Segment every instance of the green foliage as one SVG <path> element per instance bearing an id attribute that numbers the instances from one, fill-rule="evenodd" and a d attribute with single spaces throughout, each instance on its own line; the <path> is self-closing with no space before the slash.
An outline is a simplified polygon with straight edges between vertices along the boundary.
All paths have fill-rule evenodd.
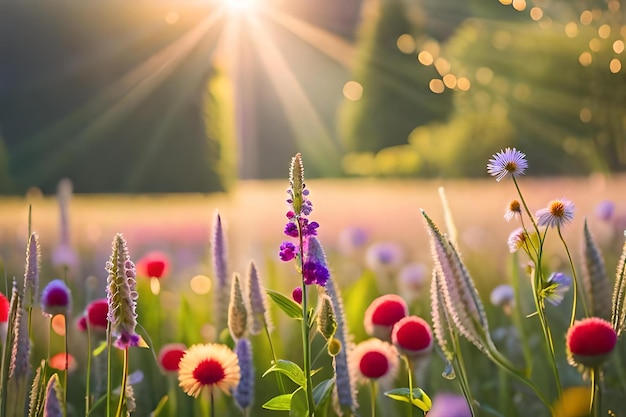
<path id="1" fill-rule="evenodd" d="M 389 146 L 406 144 L 409 133 L 416 127 L 434 120 L 442 120 L 448 114 L 451 103 L 451 94 L 435 94 L 429 90 L 429 81 L 438 75 L 433 68 L 420 66 L 412 53 L 406 54 L 399 50 L 396 42 L 400 36 L 406 34 L 416 38 L 423 34 L 420 23 L 415 23 L 409 17 L 409 9 L 402 0 L 390 0 L 372 3 L 376 10 L 370 10 L 360 31 L 359 57 L 354 77 L 363 87 L 363 94 L 360 100 L 344 102 L 340 116 L 340 131 L 349 151 L 358 152 L 375 152 Z"/>

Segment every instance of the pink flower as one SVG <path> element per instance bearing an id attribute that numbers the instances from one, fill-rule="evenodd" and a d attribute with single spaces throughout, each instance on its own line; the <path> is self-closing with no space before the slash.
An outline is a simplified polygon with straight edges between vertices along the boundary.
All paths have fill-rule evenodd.
<path id="1" fill-rule="evenodd" d="M 138 261 L 136 266 L 138 275 L 150 278 L 155 278 L 160 279 L 168 274 L 170 267 L 170 261 L 168 255 L 162 252 L 157 251 L 153 251 L 148 253 Z"/>
<path id="2" fill-rule="evenodd" d="M 364 325 L 367 334 L 377 337 L 382 340 L 391 341 L 391 332 L 395 323 L 408 315 L 408 307 L 403 298 L 395 294 L 387 294 L 374 299 L 365 312 Z"/>
<path id="3" fill-rule="evenodd" d="M 6 296 L 4 294 L 0 293 L 0 323 L 5 323 L 8 321 L 8 317 L 10 305 L 10 303 Z"/>
<path id="4" fill-rule="evenodd" d="M 80 330 L 85 331 L 87 330 L 87 325 L 89 325 L 91 332 L 97 332 L 102 333 L 106 332 L 108 321 L 107 314 L 108 316 L 108 302 L 106 298 L 101 298 L 93 301 L 87 305 L 84 316 L 79 319 L 77 324 Z"/>
<path id="5" fill-rule="evenodd" d="M 433 348 L 433 335 L 430 325 L 422 318 L 415 316 L 409 316 L 400 320 L 393 326 L 392 337 L 392 342 L 397 348 L 399 352 L 413 358 L 423 356 L 429 354 Z"/>
<path id="6" fill-rule="evenodd" d="M 469 405 L 464 396 L 450 393 L 438 393 L 433 400 L 432 407 L 428 413 L 428 417 L 471 417 L 472 415 Z"/>
<path id="7" fill-rule="evenodd" d="M 169 373 L 170 372 L 178 372 L 180 360 L 184 355 L 187 348 L 184 344 L 180 343 L 171 343 L 163 346 L 159 352 L 158 358 L 158 363 L 163 372 Z"/>
<path id="8" fill-rule="evenodd" d="M 568 361 L 572 366 L 581 365 L 588 367 L 597 367 L 605 361 L 614 348 L 617 342 L 617 334 L 610 323 L 602 319 L 594 317 L 576 321 L 572 327 L 567 331 L 566 342 Z"/>

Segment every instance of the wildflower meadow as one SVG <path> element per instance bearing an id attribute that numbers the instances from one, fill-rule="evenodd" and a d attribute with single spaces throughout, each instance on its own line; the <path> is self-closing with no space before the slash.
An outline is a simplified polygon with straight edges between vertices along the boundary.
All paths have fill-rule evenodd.
<path id="1" fill-rule="evenodd" d="M 94 196 L 91 214 L 76 220 L 87 201 L 73 195 L 70 181 L 61 182 L 55 199 L 35 196 L 1 202 L 0 259 L 5 283 L 0 296 L 1 339 L 0 416 L 303 416 L 405 416 L 409 417 L 532 416 L 569 417 L 626 416 L 626 349 L 622 335 L 626 326 L 626 231 L 620 189 L 623 179 L 611 186 L 597 179 L 586 181 L 544 180 L 527 177 L 534 165 L 521 150 L 506 147 L 485 160 L 485 180 L 444 185 L 428 181 L 428 194 L 413 189 L 410 183 L 383 182 L 374 193 L 366 180 L 338 185 L 306 179 L 306 153 L 285 161 L 285 179 L 270 190 L 262 183 L 248 183 L 248 193 L 193 198 L 201 202 L 191 211 L 182 197 L 115 199 Z M 145 219 L 158 210 L 160 224 L 147 226 Z M 591 185 L 602 182 L 605 191 L 598 193 Z"/>

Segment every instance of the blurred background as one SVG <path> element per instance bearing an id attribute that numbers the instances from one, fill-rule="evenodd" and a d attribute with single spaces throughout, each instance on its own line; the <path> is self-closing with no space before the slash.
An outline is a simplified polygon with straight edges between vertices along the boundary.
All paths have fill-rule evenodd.
<path id="1" fill-rule="evenodd" d="M 487 158 L 505 145 L 523 150 L 532 162 L 532 175 L 584 176 L 596 172 L 608 174 L 626 170 L 624 52 L 626 29 L 621 0 L 340 0 L 281 0 L 27 1 L 3 0 L 0 4 L 0 193 L 21 195 L 33 187 L 51 195 L 62 178 L 70 178 L 77 193 L 212 192 L 230 190 L 238 179 L 284 178 L 290 157 L 296 152 L 303 152 L 309 178 L 367 177 L 444 178 L 484 176 Z"/>

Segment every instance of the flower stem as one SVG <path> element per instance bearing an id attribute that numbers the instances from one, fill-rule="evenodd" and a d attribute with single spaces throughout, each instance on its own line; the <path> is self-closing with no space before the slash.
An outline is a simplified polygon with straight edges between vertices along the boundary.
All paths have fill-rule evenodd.
<path id="1" fill-rule="evenodd" d="M 85 386 L 86 384 L 85 393 L 85 416 L 88 416 L 90 410 L 91 402 L 90 384 L 91 380 L 91 368 L 92 360 L 93 352 L 92 354 L 91 331 L 91 327 L 88 320 L 86 320 L 87 340 L 87 352 L 86 377 Z"/>
<path id="2" fill-rule="evenodd" d="M 210 402 L 209 413 L 209 417 L 211 417 L 215 416 L 215 407 L 214 394 L 213 387 L 212 385 L 209 389 L 210 395 Z"/>
<path id="3" fill-rule="evenodd" d="M 376 413 L 376 400 L 377 392 L 376 381 L 372 380 L 370 380 L 370 384 L 371 400 L 371 417 L 375 417 Z"/>
<path id="4" fill-rule="evenodd" d="M 277 364 L 278 362 L 277 356 L 275 351 L 269 330 L 267 323 L 265 319 L 263 319 L 264 328 L 268 340 L 271 353 L 273 361 L 273 364 Z M 282 378 L 281 374 L 279 372 L 275 372 L 276 377 L 278 386 L 281 394 L 285 394 L 286 392 Z"/>
<path id="5" fill-rule="evenodd" d="M 304 243 L 302 227 L 300 217 L 296 215 L 296 222 L 298 230 L 300 258 L 300 265 L 302 292 L 302 324 L 301 328 L 303 347 L 303 364 L 306 381 L 305 391 L 306 393 L 308 409 L 308 416 L 314 416 L 315 406 L 313 396 L 313 392 L 311 369 L 311 355 L 308 316 L 307 289 L 304 276 L 304 254 L 303 243 Z"/>
<path id="6" fill-rule="evenodd" d="M 129 354 L 128 347 L 124 348 L 123 363 L 122 379 L 120 396 L 118 404 L 117 412 L 116 413 L 116 417 L 122 417 L 123 411 L 124 401 L 126 397 L 126 390 L 127 380 L 129 365 Z"/>
<path id="7" fill-rule="evenodd" d="M 403 355 L 403 359 L 406 365 L 407 373 L 408 373 L 409 393 L 409 417 L 413 417 L 413 368 L 411 360 L 405 355 Z"/>

